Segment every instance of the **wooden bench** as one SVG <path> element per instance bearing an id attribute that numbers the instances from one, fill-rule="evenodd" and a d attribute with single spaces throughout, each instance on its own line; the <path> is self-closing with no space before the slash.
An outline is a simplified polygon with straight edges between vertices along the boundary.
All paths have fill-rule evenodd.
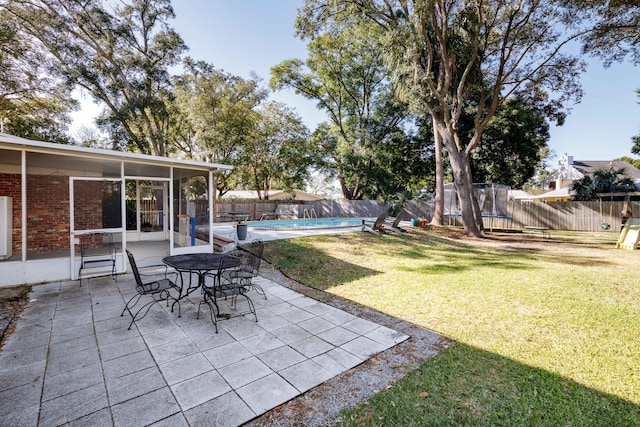
<path id="1" fill-rule="evenodd" d="M 550 236 L 548 227 L 534 226 L 526 226 L 525 225 L 524 230 L 525 233 L 536 234 L 548 239 Z"/>

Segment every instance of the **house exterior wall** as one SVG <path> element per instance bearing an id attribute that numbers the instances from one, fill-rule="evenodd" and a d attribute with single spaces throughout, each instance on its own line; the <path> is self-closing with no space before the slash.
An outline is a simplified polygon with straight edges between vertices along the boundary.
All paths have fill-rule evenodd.
<path id="1" fill-rule="evenodd" d="M 27 200 L 27 254 L 33 254 L 69 251 L 70 220 L 69 209 L 69 177 L 60 175 L 41 175 L 29 174 L 27 178 L 28 195 Z M 83 202 L 76 208 L 76 217 L 85 219 L 76 224 L 76 228 L 102 228 L 102 193 L 100 181 L 87 181 L 75 186 L 76 199 Z M 21 182 L 21 174 L 0 173 L 0 196 L 9 196 L 13 198 L 12 239 L 12 253 L 19 254 L 22 250 L 21 207 L 22 203 Z"/>
<path id="2" fill-rule="evenodd" d="M 57 175 L 27 175 L 27 254 L 32 254 L 65 251 L 69 251 L 69 188 L 68 177 Z"/>

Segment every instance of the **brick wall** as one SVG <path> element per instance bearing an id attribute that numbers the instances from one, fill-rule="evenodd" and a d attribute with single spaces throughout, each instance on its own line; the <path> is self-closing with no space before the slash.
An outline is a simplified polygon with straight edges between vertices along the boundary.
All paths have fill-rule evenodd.
<path id="1" fill-rule="evenodd" d="M 61 175 L 27 175 L 27 250 L 29 254 L 69 251 L 69 178 Z M 98 181 L 83 181 L 76 184 L 74 190 L 76 200 L 83 200 L 83 204 L 76 204 L 76 228 L 102 228 L 102 184 Z M 21 218 L 21 175 L 0 173 L 0 196 L 8 196 L 13 197 L 13 240 L 12 249 L 14 254 L 18 254 L 22 251 Z"/>
<path id="2" fill-rule="evenodd" d="M 57 175 L 27 175 L 27 250 L 29 254 L 65 251 L 69 251 L 69 185 L 68 177 Z"/>

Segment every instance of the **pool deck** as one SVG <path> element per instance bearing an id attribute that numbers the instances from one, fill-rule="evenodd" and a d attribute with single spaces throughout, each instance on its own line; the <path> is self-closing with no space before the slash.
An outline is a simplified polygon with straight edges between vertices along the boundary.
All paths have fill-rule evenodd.
<path id="1" fill-rule="evenodd" d="M 361 231 L 361 226 L 327 229 L 314 229 L 292 230 L 259 230 L 249 227 L 246 240 L 244 241 L 249 242 L 256 239 L 260 239 L 264 241 L 269 241 L 283 239 L 288 239 L 316 235 L 344 233 Z M 233 224 L 227 223 L 218 223 L 214 225 L 214 233 L 229 238 L 236 239 L 236 232 Z"/>

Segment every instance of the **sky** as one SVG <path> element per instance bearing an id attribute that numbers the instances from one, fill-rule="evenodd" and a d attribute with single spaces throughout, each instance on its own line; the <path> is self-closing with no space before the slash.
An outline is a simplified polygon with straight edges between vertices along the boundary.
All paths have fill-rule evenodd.
<path id="1" fill-rule="evenodd" d="M 302 6 L 304 0 L 172 0 L 176 18 L 170 24 L 181 36 L 190 49 L 186 54 L 197 60 L 203 60 L 227 72 L 248 79 L 253 72 L 262 79 L 264 86 L 268 85 L 271 67 L 287 59 L 306 59 L 306 43 L 294 36 L 294 24 L 298 9 Z M 606 70 L 598 60 L 588 59 L 589 67 L 581 79 L 585 94 L 581 103 L 573 106 L 563 126 L 551 126 L 551 136 L 548 145 L 556 157 L 549 162 L 549 166 L 555 166 L 559 158 L 565 153 L 577 160 L 610 160 L 624 156 L 635 158 L 640 157 L 631 153 L 631 137 L 640 134 L 640 98 L 637 94 L 640 84 L 640 67 L 635 67 L 630 64 L 614 64 Z M 314 130 L 316 125 L 326 119 L 326 115 L 316 109 L 315 103 L 289 90 L 271 93 L 270 98 L 284 103 L 296 110 L 310 130 Z M 74 115 L 74 129 L 81 125 L 90 125 L 91 119 L 100 109 L 85 98 L 82 110 Z"/>

